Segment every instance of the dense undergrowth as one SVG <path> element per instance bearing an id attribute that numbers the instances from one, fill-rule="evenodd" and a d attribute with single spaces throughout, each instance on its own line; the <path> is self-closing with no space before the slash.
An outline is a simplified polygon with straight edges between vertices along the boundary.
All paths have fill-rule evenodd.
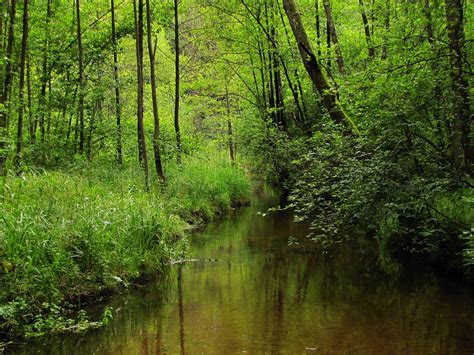
<path id="1" fill-rule="evenodd" d="M 180 169 L 168 170 L 168 183 L 161 187 L 155 182 L 151 191 L 144 191 L 141 171 L 133 167 L 118 169 L 110 163 L 78 164 L 66 171 L 30 172 L 19 177 L 11 177 L 5 182 L 0 210 L 0 333 L 37 335 L 47 332 L 84 329 L 91 325 L 84 312 L 77 312 L 81 303 L 102 294 L 125 287 L 138 280 L 165 272 L 170 259 L 180 258 L 185 250 L 186 232 L 190 226 L 200 224 L 232 207 L 248 200 L 249 194 L 248 179 L 241 169 L 231 167 L 227 161 L 204 162 L 189 158 Z"/>
<path id="2" fill-rule="evenodd" d="M 263 127 L 259 139 L 265 144 L 266 136 L 279 143 L 259 163 L 266 164 L 266 169 L 276 172 L 268 175 L 277 177 L 283 184 L 288 193 L 289 207 L 294 209 L 298 220 L 310 220 L 312 225 L 311 238 L 326 250 L 344 240 L 359 241 L 362 248 L 373 247 L 378 250 L 381 266 L 399 258 L 410 258 L 426 264 L 431 264 L 444 272 L 454 273 L 472 281 L 474 277 L 474 195 L 471 180 L 467 174 L 462 175 L 445 163 L 447 158 L 432 149 L 414 134 L 408 136 L 401 123 L 393 124 L 392 129 L 385 128 L 385 134 L 380 134 L 383 120 L 375 120 L 371 128 L 379 135 L 378 139 L 370 135 L 359 137 L 342 136 L 329 122 L 326 126 L 321 125 L 312 136 L 288 140 L 280 133 L 267 131 Z M 411 124 L 410 130 L 424 129 Z"/>

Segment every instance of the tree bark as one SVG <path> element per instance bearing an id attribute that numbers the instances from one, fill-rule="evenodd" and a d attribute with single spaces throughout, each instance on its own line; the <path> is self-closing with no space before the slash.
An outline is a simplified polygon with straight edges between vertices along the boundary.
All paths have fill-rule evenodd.
<path id="1" fill-rule="evenodd" d="M 13 78 L 13 56 L 14 34 L 14 29 L 16 10 L 16 1 L 12 1 L 10 4 L 9 13 L 9 20 L 8 36 L 6 50 L 6 56 L 5 75 L 2 87 L 0 91 L 0 106 L 2 106 L 0 110 L 0 176 L 6 176 L 7 145 L 9 117 L 8 98 Z"/>
<path id="2" fill-rule="evenodd" d="M 36 140 L 36 131 L 35 120 L 33 115 L 32 102 L 31 79 L 31 61 L 29 53 L 28 52 L 27 61 L 26 75 L 27 85 L 28 105 L 29 127 L 29 136 L 30 142 L 31 144 L 35 144 Z"/>
<path id="3" fill-rule="evenodd" d="M 471 122 L 470 100 L 469 93 L 469 83 L 465 75 L 463 67 L 463 63 L 464 27 L 464 13 L 462 0 L 445 0 L 445 6 L 449 45 L 451 68 L 451 74 L 453 97 L 453 127 L 451 140 L 453 159 L 460 171 L 465 171 L 470 172 L 473 157 L 470 140 Z"/>
<path id="4" fill-rule="evenodd" d="M 25 101 L 24 88 L 25 80 L 26 58 L 28 43 L 29 24 L 28 23 L 28 4 L 29 0 L 23 0 L 23 21 L 22 38 L 21 47 L 20 66 L 19 89 L 19 103 L 18 112 L 17 135 L 15 163 L 17 170 L 20 166 L 21 162 L 21 155 L 23 140 L 23 121 Z"/>
<path id="5" fill-rule="evenodd" d="M 384 60 L 387 58 L 387 49 L 388 43 L 387 45 L 388 38 L 387 38 L 390 31 L 390 26 L 391 6 L 391 0 L 386 0 L 385 19 L 385 32 L 382 49 L 381 59 Z"/>
<path id="6" fill-rule="evenodd" d="M 120 88 L 119 82 L 118 59 L 117 47 L 115 25 L 115 7 L 114 0 L 111 0 L 111 20 L 112 40 L 113 50 L 114 72 L 115 99 L 116 130 L 116 160 L 119 165 L 123 165 L 122 139 L 121 111 Z"/>
<path id="7" fill-rule="evenodd" d="M 233 141 L 233 133 L 231 117 L 231 108 L 228 87 L 226 84 L 226 98 L 227 118 L 228 138 L 229 152 L 232 165 L 235 165 L 234 144 Z"/>
<path id="8" fill-rule="evenodd" d="M 180 52 L 179 29 L 179 0 L 174 0 L 174 34 L 175 56 L 175 94 L 174 117 L 174 122 L 176 141 L 177 156 L 177 160 L 178 164 L 181 164 L 181 135 L 179 123 L 180 96 Z"/>
<path id="9" fill-rule="evenodd" d="M 273 1 L 271 1 L 270 13 L 271 17 L 270 32 L 271 40 L 270 47 L 273 47 L 272 53 L 272 57 L 273 63 L 272 63 L 274 83 L 275 93 L 276 114 L 277 126 L 285 132 L 286 132 L 288 128 L 284 113 L 284 106 L 283 89 L 280 66 L 282 59 L 279 54 L 279 48 L 277 40 L 277 34 L 276 29 L 274 23 L 274 13 L 275 11 Z M 291 81 L 289 83 L 291 86 Z"/>
<path id="10" fill-rule="evenodd" d="M 362 19 L 364 28 L 366 41 L 368 49 L 368 53 L 370 59 L 375 57 L 375 50 L 373 46 L 371 35 L 370 27 L 369 23 L 365 9 L 365 6 L 363 0 L 359 0 L 359 5 Z"/>
<path id="11" fill-rule="evenodd" d="M 160 149 L 160 126 L 156 88 L 155 63 L 155 57 L 153 48 L 152 37 L 152 22 L 151 13 L 150 0 L 146 0 L 147 24 L 147 37 L 150 68 L 152 99 L 153 110 L 154 124 L 153 145 L 155 162 L 155 166 L 156 172 L 159 178 L 163 181 L 165 181 L 165 177 L 162 165 Z"/>
<path id="12" fill-rule="evenodd" d="M 319 5 L 319 0 L 315 0 L 315 21 L 316 33 L 317 37 L 316 39 L 318 51 L 318 58 L 322 57 L 321 56 L 321 31 Z"/>
<path id="13" fill-rule="evenodd" d="M 346 113 L 339 101 L 336 90 L 332 87 L 321 69 L 321 66 L 313 51 L 302 23 L 301 18 L 295 6 L 294 0 L 283 0 L 284 8 L 288 18 L 294 35 L 305 67 L 313 83 L 314 87 L 321 97 L 323 104 L 327 110 L 332 120 L 337 123 L 345 125 L 346 129 L 352 131 L 352 133 L 359 134 L 358 130 L 354 123 Z"/>
<path id="14" fill-rule="evenodd" d="M 145 188 L 149 189 L 149 175 L 147 154 L 144 130 L 144 86 L 143 63 L 143 0 L 138 0 L 138 7 L 137 4 L 137 0 L 134 0 L 135 25 L 136 33 L 136 46 L 137 68 L 137 120 L 138 142 L 139 159 L 144 171 L 145 183 Z"/>
<path id="15" fill-rule="evenodd" d="M 82 154 L 84 150 L 84 98 L 85 94 L 84 85 L 84 75 L 83 58 L 83 54 L 82 35 L 81 31 L 80 0 L 76 0 L 77 31 L 78 52 L 79 72 L 79 96 L 78 107 L 79 129 L 79 153 Z"/>
<path id="16" fill-rule="evenodd" d="M 46 19 L 46 28 L 44 41 L 43 46 L 43 52 L 42 75 L 41 79 L 40 104 L 40 117 L 39 121 L 41 138 L 41 142 L 43 143 L 45 138 L 45 111 L 47 110 L 46 103 L 46 93 L 49 73 L 48 70 L 49 34 L 49 27 L 51 15 L 51 0 L 47 0 Z"/>
<path id="17" fill-rule="evenodd" d="M 336 61 L 338 65 L 339 70 L 341 74 L 345 74 L 345 69 L 344 62 L 341 49 L 338 40 L 335 24 L 332 15 L 332 10 L 330 0 L 323 0 L 323 4 L 325 11 L 327 22 L 328 29 L 331 40 L 335 48 L 336 57 Z"/>
<path id="18" fill-rule="evenodd" d="M 434 44 L 434 33 L 432 17 L 430 0 L 424 0 L 424 11 L 426 22 L 426 27 L 427 39 L 431 46 L 432 45 Z"/>
<path id="19" fill-rule="evenodd" d="M 296 84 L 293 84 L 288 72 L 286 65 L 284 65 L 285 74 L 297 108 L 300 123 L 304 123 L 306 119 L 307 113 L 305 105 L 303 93 L 300 80 L 299 78 L 298 69 L 295 69 L 295 76 Z M 282 23 L 287 41 L 289 48 L 292 47 L 289 34 L 287 28 L 284 18 L 283 12 L 278 1 L 277 3 L 279 12 Z M 318 51 L 320 51 L 320 44 L 318 44 Z M 301 105 L 300 102 L 299 96 L 301 97 Z M 293 52 L 291 52 L 293 58 L 294 57 Z M 278 56 L 282 59 L 282 56 L 280 55 Z M 282 64 L 284 64 L 283 60 L 282 60 Z M 299 95 L 298 94 L 299 89 Z"/>

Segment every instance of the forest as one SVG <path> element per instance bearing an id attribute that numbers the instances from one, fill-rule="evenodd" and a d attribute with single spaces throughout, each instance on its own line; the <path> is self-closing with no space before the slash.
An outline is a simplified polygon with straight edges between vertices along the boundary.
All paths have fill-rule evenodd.
<path id="1" fill-rule="evenodd" d="M 186 258 L 191 231 L 251 202 L 265 189 L 279 188 L 286 202 L 278 208 L 292 210 L 296 222 L 311 224 L 306 238 L 325 254 L 344 242 L 374 253 L 373 262 L 389 269 L 393 260 L 414 260 L 468 284 L 474 280 L 474 210 L 471 93 L 473 42 L 473 6 L 464 0 L 4 0 L 0 3 L 0 347 L 9 337 L 83 330 L 106 325 L 111 316 L 106 308 L 100 321 L 91 322 L 82 305 L 166 273 L 171 261 Z"/>

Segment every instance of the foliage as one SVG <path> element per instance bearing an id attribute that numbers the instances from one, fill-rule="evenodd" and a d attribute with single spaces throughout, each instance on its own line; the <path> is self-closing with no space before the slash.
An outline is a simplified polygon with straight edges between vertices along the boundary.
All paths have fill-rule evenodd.
<path id="1" fill-rule="evenodd" d="M 0 229 L 2 238 L 1 259 L 14 267 L 0 272 L 1 291 L 0 296 L 2 329 L 17 332 L 24 328 L 31 334 L 70 328 L 76 330 L 85 329 L 85 315 L 79 312 L 79 317 L 68 318 L 63 314 L 75 300 L 86 299 L 114 288 L 126 286 L 141 277 L 165 272 L 168 260 L 179 258 L 185 247 L 185 230 L 188 223 L 198 223 L 203 219 L 207 220 L 235 204 L 248 199 L 248 182 L 242 172 L 218 161 L 205 164 L 189 158 L 164 190 L 156 189 L 150 192 L 143 191 L 140 176 L 131 167 L 119 171 L 110 164 L 76 164 L 72 170 L 26 174 L 19 178 L 10 179 L 6 185 L 1 207 Z"/>

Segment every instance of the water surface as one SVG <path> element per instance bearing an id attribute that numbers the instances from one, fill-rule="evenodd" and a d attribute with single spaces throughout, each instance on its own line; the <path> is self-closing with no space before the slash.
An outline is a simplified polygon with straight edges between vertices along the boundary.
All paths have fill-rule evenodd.
<path id="1" fill-rule="evenodd" d="M 412 268 L 401 273 L 389 274 L 378 269 L 373 259 L 347 246 L 332 255 L 321 255 L 310 242 L 288 246 L 288 237 L 304 241 L 308 226 L 293 223 L 290 213 L 281 211 L 264 214 L 270 203 L 257 203 L 250 207 L 240 211 L 192 236 L 191 250 L 195 258 L 218 260 L 194 262 L 173 266 L 168 281 L 157 282 L 119 297 L 110 303 L 117 310 L 109 327 L 89 332 L 86 336 L 70 335 L 41 339 L 23 347 L 20 352 L 32 354 L 97 354 L 218 353 L 305 353 L 334 354 L 474 354 L 474 293 L 465 286 L 439 278 L 432 273 Z"/>

